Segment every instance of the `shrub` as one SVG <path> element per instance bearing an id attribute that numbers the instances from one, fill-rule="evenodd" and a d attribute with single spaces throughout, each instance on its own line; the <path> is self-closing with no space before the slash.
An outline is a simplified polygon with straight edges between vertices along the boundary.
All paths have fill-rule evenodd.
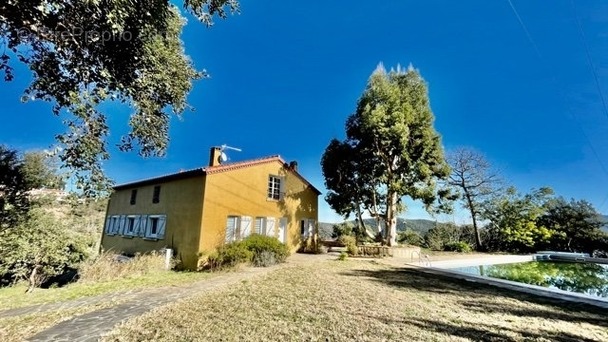
<path id="1" fill-rule="evenodd" d="M 247 249 L 243 242 L 231 242 L 220 247 L 207 258 L 206 268 L 207 268 L 213 271 L 232 268 L 240 264 L 252 261 L 254 253 Z"/>
<path id="2" fill-rule="evenodd" d="M 356 255 L 358 254 L 358 250 L 356 238 L 353 236 L 351 236 L 344 235 L 339 238 L 339 242 L 343 244 L 346 248 L 347 249 L 347 253 L 351 255 Z"/>
<path id="3" fill-rule="evenodd" d="M 244 239 L 241 243 L 244 245 L 244 248 L 253 253 L 253 257 L 261 258 L 261 254 L 265 252 L 272 253 L 274 257 L 275 263 L 280 263 L 284 262 L 289 255 L 289 252 L 286 245 L 280 242 L 276 238 L 258 234 L 254 234 Z"/>
<path id="4" fill-rule="evenodd" d="M 460 232 L 460 228 L 458 226 L 451 224 L 438 224 L 436 227 L 432 228 L 426 233 L 424 238 L 426 247 L 432 250 L 440 251 L 445 249 L 445 245 L 458 241 L 459 241 Z"/>
<path id="5" fill-rule="evenodd" d="M 332 238 L 340 238 L 341 236 L 348 235 L 353 235 L 353 226 L 349 223 L 343 222 L 345 223 L 341 223 L 333 225 Z"/>
<path id="6" fill-rule="evenodd" d="M 9 284 L 22 280 L 29 280 L 30 290 L 41 285 L 48 279 L 74 269 L 81 262 L 86 259 L 91 250 L 87 240 L 83 235 L 74 232 L 65 224 L 50 215 L 45 215 L 41 210 L 32 209 L 24 221 L 13 227 L 0 232 L 0 279 L 4 282 Z"/>
<path id="7" fill-rule="evenodd" d="M 420 246 L 423 244 L 424 240 L 420 233 L 416 231 L 410 229 L 406 229 L 406 230 L 399 233 L 398 236 L 398 242 L 404 244 L 412 245 L 416 246 Z"/>
<path id="8" fill-rule="evenodd" d="M 261 251 L 260 253 L 254 254 L 252 262 L 253 265 L 257 267 L 266 267 L 271 266 L 277 264 L 277 261 L 273 252 L 269 251 Z"/>
<path id="9" fill-rule="evenodd" d="M 347 260 L 348 254 L 345 252 L 341 252 L 338 257 L 339 262 L 340 261 L 344 261 Z"/>
<path id="10" fill-rule="evenodd" d="M 459 241 L 457 242 L 453 242 L 449 243 L 444 246 L 444 250 L 449 251 L 451 251 L 465 253 L 471 252 L 472 250 L 469 244 L 463 241 Z"/>

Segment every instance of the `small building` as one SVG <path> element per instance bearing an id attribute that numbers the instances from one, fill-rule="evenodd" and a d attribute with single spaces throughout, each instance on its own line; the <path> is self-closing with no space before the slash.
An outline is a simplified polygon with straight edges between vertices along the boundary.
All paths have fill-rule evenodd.
<path id="1" fill-rule="evenodd" d="M 292 252 L 296 251 L 306 239 L 311 238 L 317 231 L 319 191 L 298 173 L 296 162 L 286 163 L 279 155 L 252 160 L 222 164 L 221 150 L 218 146 L 211 149 L 209 166 L 120 185 L 115 187 L 108 204 L 105 225 L 101 243 L 103 250 L 128 254 L 141 253 L 168 248 L 173 249 L 185 268 L 197 269 L 200 256 L 209 253 L 225 243 L 239 240 L 251 234 L 262 234 L 275 237 L 287 245 Z"/>

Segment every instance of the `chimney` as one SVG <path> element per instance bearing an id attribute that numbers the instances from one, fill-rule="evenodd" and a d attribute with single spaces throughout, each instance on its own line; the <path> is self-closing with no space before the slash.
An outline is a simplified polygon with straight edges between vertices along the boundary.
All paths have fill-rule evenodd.
<path id="1" fill-rule="evenodd" d="M 221 150 L 220 147 L 212 147 L 210 150 L 210 155 L 209 166 L 215 166 L 220 165 Z"/>
<path id="2" fill-rule="evenodd" d="M 289 164 L 289 168 L 292 170 L 297 172 L 298 170 L 298 165 L 297 161 L 291 161 Z"/>

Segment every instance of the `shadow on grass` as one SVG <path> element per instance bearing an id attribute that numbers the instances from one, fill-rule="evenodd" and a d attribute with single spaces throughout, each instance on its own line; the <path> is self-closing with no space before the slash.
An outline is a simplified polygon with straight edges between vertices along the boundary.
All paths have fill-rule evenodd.
<path id="1" fill-rule="evenodd" d="M 454 297 L 453 301 L 462 307 L 466 311 L 478 313 L 494 313 L 507 314 L 522 317 L 531 317 L 580 323 L 585 323 L 608 328 L 607 310 L 586 305 L 530 295 L 514 291 L 466 281 L 441 275 L 427 273 L 413 268 L 390 268 L 392 269 L 368 270 L 357 269 L 341 273 L 346 276 L 363 277 L 394 287 L 404 289 L 413 289 L 424 292 L 450 296 Z M 427 329 L 476 340 L 513 340 L 510 336 L 489 332 L 481 326 L 469 327 L 437 321 L 427 320 L 421 317 L 421 319 L 399 321 Z M 545 334 L 534 333 L 523 331 L 511 331 L 531 339 L 546 338 L 553 341 L 593 341 L 580 336 L 560 333 L 557 337 L 547 330 Z M 498 296 L 546 306 L 545 308 L 515 306 L 509 303 L 494 302 L 487 299 Z M 493 327 L 498 331 L 509 330 L 503 327 Z"/>
<path id="2" fill-rule="evenodd" d="M 404 319 L 402 320 L 395 320 L 393 323 L 405 324 L 426 330 L 457 337 L 467 338 L 473 341 L 521 341 L 522 337 L 526 340 L 549 340 L 555 342 L 595 342 L 596 340 L 590 339 L 570 333 L 559 332 L 559 335 L 551 331 L 543 330 L 542 333 L 531 332 L 508 328 L 501 326 L 485 324 L 477 324 L 474 326 L 448 323 L 435 320 L 423 319 Z M 509 335 L 520 335 L 516 337 Z"/>

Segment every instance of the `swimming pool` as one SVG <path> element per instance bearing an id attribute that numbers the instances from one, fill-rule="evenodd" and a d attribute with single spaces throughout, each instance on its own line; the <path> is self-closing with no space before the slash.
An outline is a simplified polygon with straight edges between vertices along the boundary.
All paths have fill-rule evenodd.
<path id="1" fill-rule="evenodd" d="M 585 294 L 594 297 L 608 299 L 608 265 L 604 265 L 592 263 L 566 262 L 544 261 L 529 261 L 513 263 L 447 268 L 447 270 L 484 277 L 508 280 L 526 284 L 534 285 L 566 291 Z"/>

